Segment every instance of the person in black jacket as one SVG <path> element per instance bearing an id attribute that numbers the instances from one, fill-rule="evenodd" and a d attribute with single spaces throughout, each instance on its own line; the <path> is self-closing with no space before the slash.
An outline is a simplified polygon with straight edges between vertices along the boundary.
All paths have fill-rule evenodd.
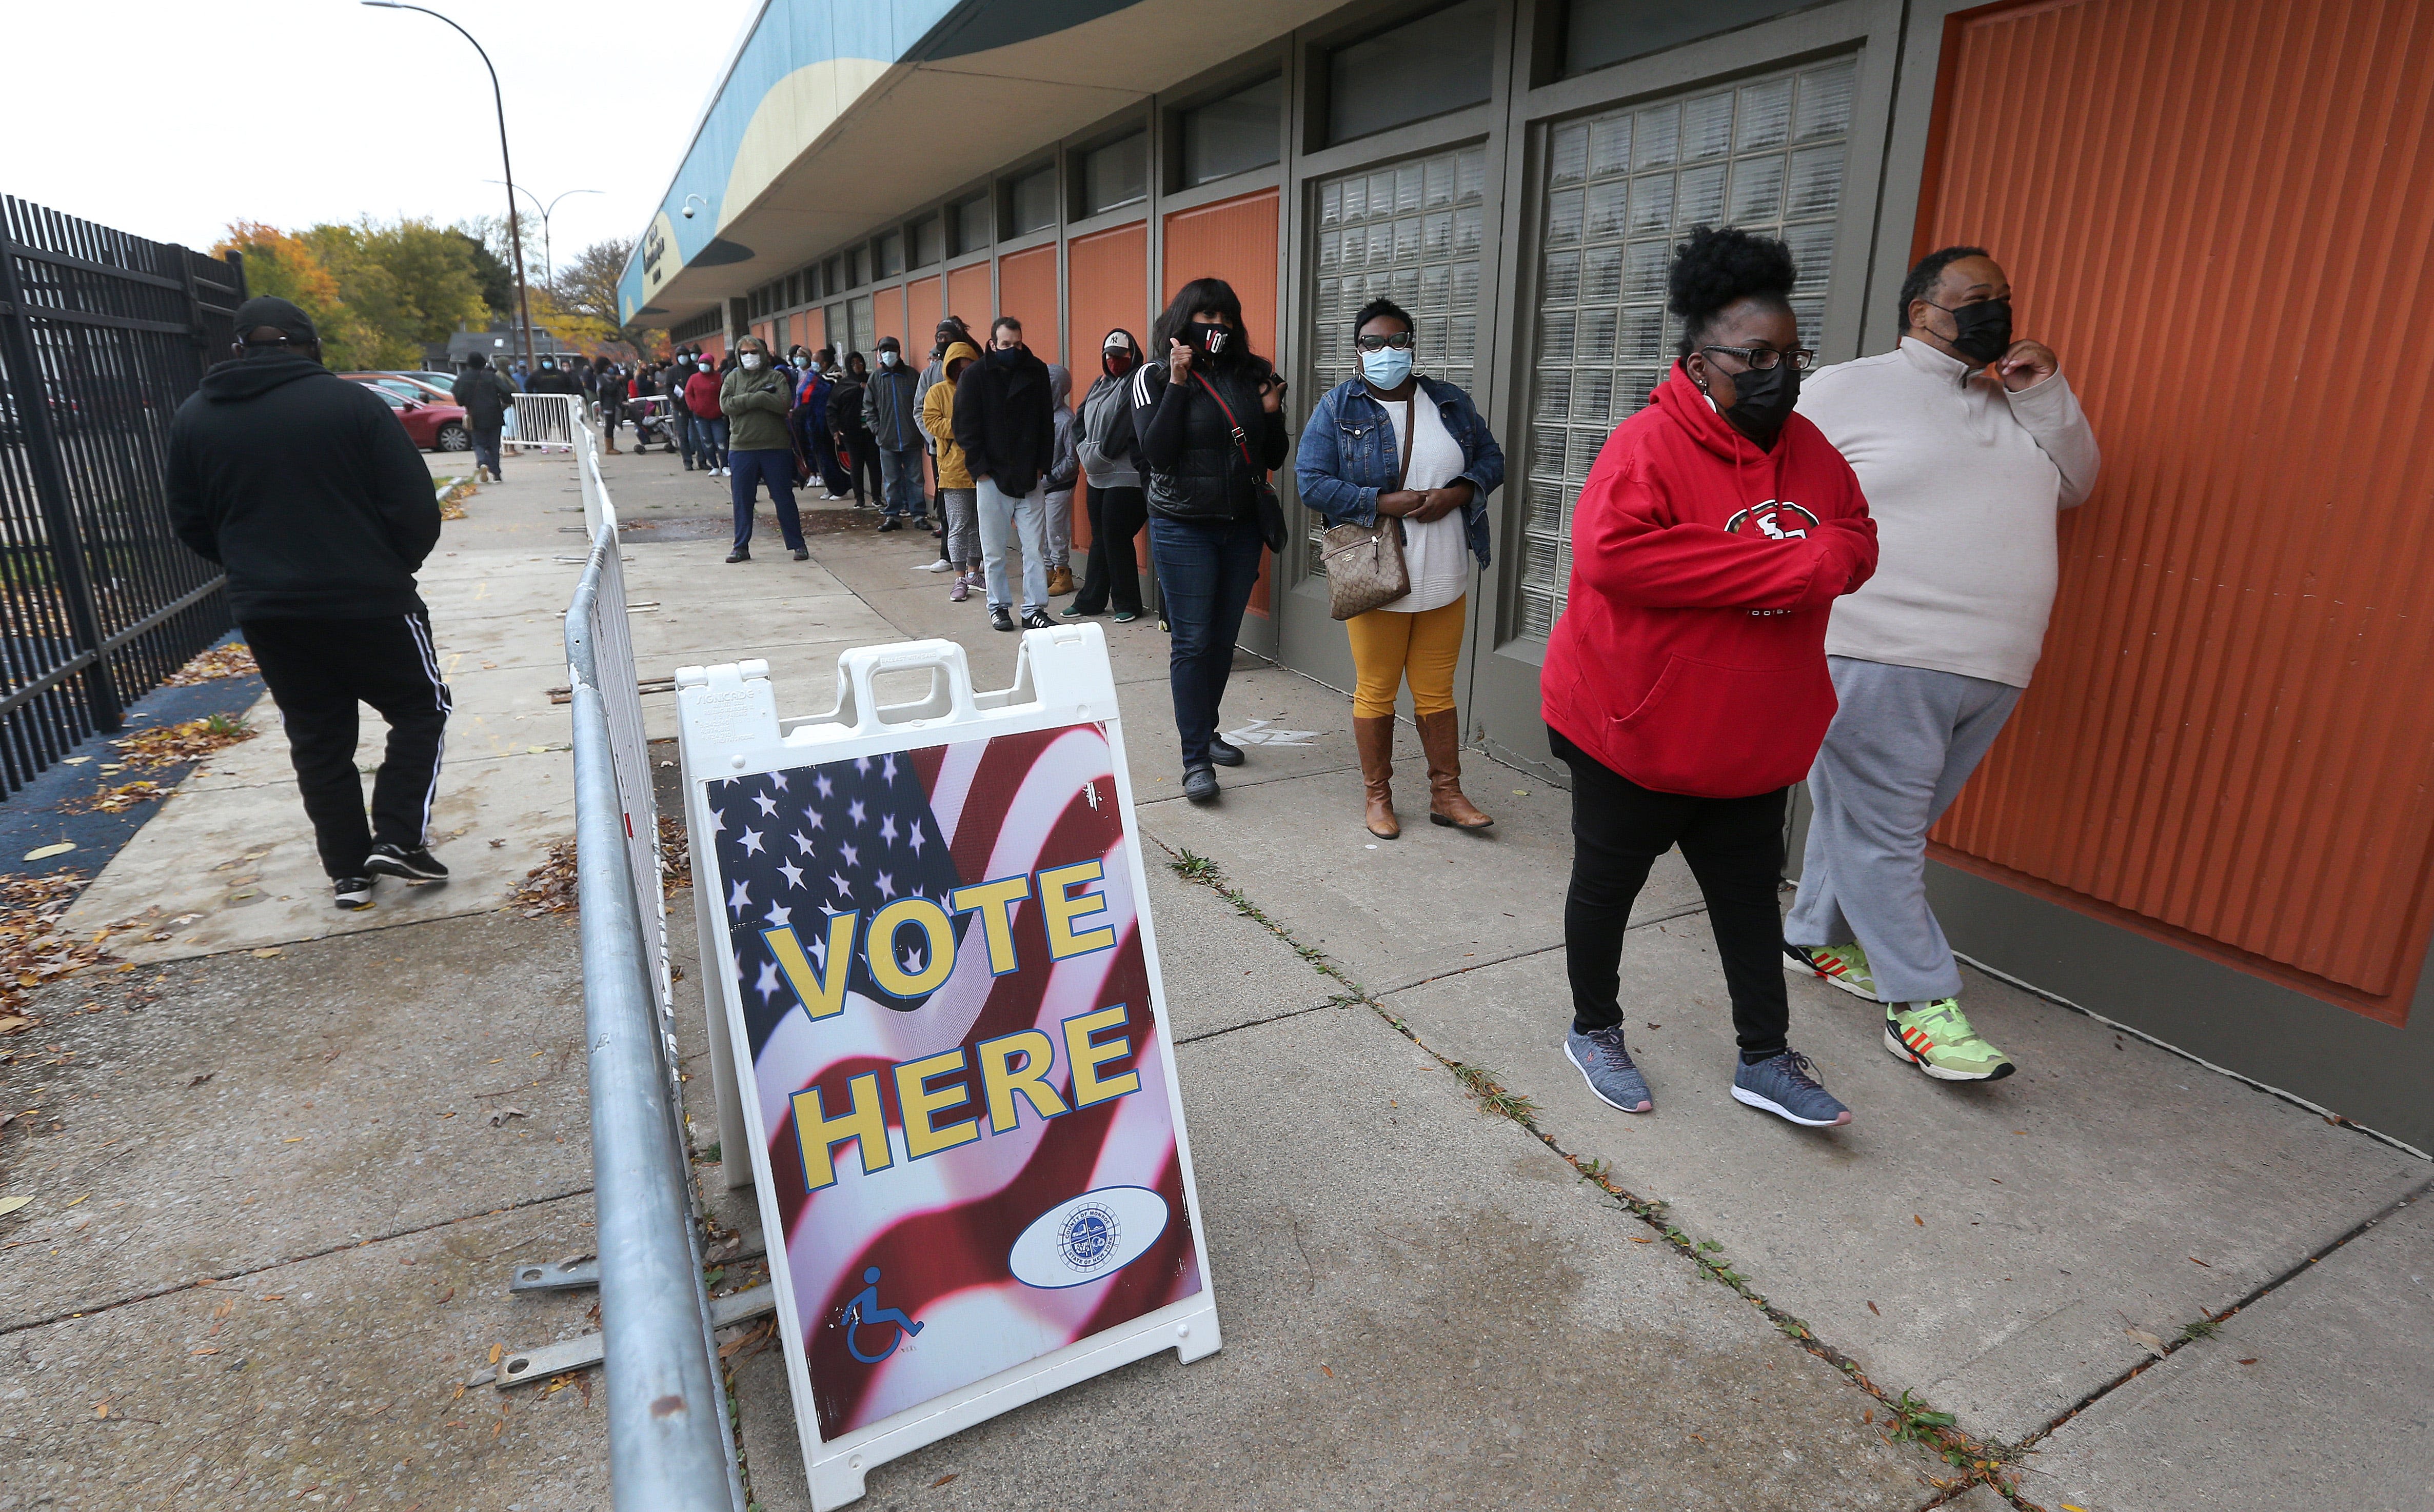
<path id="1" fill-rule="evenodd" d="M 974 482 L 987 598 L 994 628 L 1004 632 L 1016 629 L 1005 555 L 1010 540 L 1019 532 L 1023 591 L 1021 625 L 1024 628 L 1049 627 L 1044 477 L 1054 458 L 1054 439 L 1049 369 L 1024 346 L 1020 320 L 1002 315 L 991 328 L 991 349 L 963 373 L 956 387 L 952 431 Z"/>
<path id="2" fill-rule="evenodd" d="M 502 436 L 506 412 L 515 402 L 515 388 L 490 369 L 485 356 L 477 352 L 467 359 L 465 371 L 452 387 L 452 399 L 467 410 L 467 421 L 477 464 L 477 479 L 487 470 L 489 481 L 501 483 Z"/>
<path id="3" fill-rule="evenodd" d="M 1153 566 L 1172 631 L 1171 681 L 1184 768 L 1184 795 L 1193 802 L 1212 802 L 1220 792 L 1211 766 L 1242 765 L 1243 753 L 1219 735 L 1220 709 L 1243 617 L 1260 573 L 1263 545 L 1258 493 L 1266 474 L 1285 461 L 1289 439 L 1281 406 L 1285 386 L 1267 361 L 1249 351 L 1240 300 L 1225 281 L 1206 277 L 1186 284 L 1153 327 L 1149 359 L 1134 372 L 1130 393 L 1140 462 L 1144 470 Z"/>
<path id="4" fill-rule="evenodd" d="M 604 437 L 606 455 L 621 455 L 616 443 L 617 431 L 624 418 L 625 405 L 629 394 L 629 381 L 615 362 L 605 360 L 593 371 L 593 389 Z"/>
<path id="5" fill-rule="evenodd" d="M 236 360 L 215 365 L 172 422 L 166 496 L 173 529 L 190 549 L 226 568 L 228 600 L 281 713 L 303 801 L 340 908 L 369 907 L 374 875 L 437 882 L 449 874 L 427 848 L 450 703 L 414 576 L 440 536 L 440 513 L 428 467 L 389 407 L 362 385 L 336 378 L 322 366 L 317 334 L 304 312 L 283 299 L 255 298 L 235 312 Z M 369 826 L 356 765 L 359 700 L 373 706 L 389 725 L 386 751 L 373 786 Z"/>

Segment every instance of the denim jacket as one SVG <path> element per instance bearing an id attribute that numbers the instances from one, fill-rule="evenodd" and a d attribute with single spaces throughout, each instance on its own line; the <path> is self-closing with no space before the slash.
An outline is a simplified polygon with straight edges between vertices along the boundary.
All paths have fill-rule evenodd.
<path id="1" fill-rule="evenodd" d="M 1376 524 L 1378 493 L 1391 489 L 1401 457 L 1387 405 L 1371 396 L 1364 380 L 1356 376 L 1322 396 L 1310 418 L 1296 454 L 1296 485 L 1302 505 L 1323 514 L 1330 525 L 1351 523 Z M 1420 392 L 1436 404 L 1446 430 L 1462 448 L 1466 465 L 1457 476 L 1473 482 L 1474 496 L 1465 508 L 1467 541 L 1482 567 L 1490 565 L 1490 535 L 1485 500 L 1503 482 L 1504 461 L 1500 449 L 1467 395 L 1459 387 L 1422 376 L 1417 379 Z"/>

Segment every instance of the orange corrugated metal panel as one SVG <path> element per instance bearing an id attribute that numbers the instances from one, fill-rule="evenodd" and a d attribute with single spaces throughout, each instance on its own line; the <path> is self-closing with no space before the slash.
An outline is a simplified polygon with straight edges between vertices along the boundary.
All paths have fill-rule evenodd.
<path id="1" fill-rule="evenodd" d="M 1025 345 L 1044 363 L 1062 361 L 1057 284 L 1057 249 L 1051 244 L 999 259 L 997 315 L 1010 316 L 1022 322 Z M 974 321 L 974 329 L 986 336 L 986 322 Z"/>
<path id="2" fill-rule="evenodd" d="M 956 315 L 985 341 L 988 323 L 995 312 L 991 266 L 985 262 L 951 270 L 946 277 L 946 313 Z"/>
<path id="3" fill-rule="evenodd" d="M 1277 351 L 1277 256 L 1279 231 L 1279 192 L 1267 190 L 1165 216 L 1162 302 L 1173 299 L 1185 284 L 1204 276 L 1219 276 L 1231 284 L 1242 302 L 1248 341 L 1261 354 L 1273 358 Z M 1271 558 L 1263 552 L 1260 576 L 1248 605 L 1252 612 L 1265 616 L 1271 611 Z"/>
<path id="4" fill-rule="evenodd" d="M 906 321 L 905 344 L 909 361 L 917 357 L 925 362 L 933 341 L 934 327 L 943 312 L 941 297 L 942 282 L 937 275 L 912 281 L 905 285 Z"/>
<path id="5" fill-rule="evenodd" d="M 2434 306 L 2425 298 L 2434 208 L 2434 2 L 2416 0 L 2079 0 L 1963 14 L 1950 22 L 1918 247 L 1983 243 L 2007 266 L 2018 294 L 2019 330 L 2054 345 L 2103 442 L 2106 469 L 2095 499 L 2064 519 L 2061 591 L 2042 665 L 2003 739 L 1937 833 L 1939 854 L 2389 1021 L 2402 1022 L 2434 922 L 2434 442 L 2424 421 L 2434 393 Z"/>
<path id="6" fill-rule="evenodd" d="M 900 286 L 889 286 L 874 290 L 872 302 L 873 327 L 871 337 L 874 350 L 880 339 L 892 335 L 898 338 L 900 348 L 907 342 L 904 292 Z"/>
<path id="7" fill-rule="evenodd" d="M 1072 240 L 1068 247 L 1068 331 L 1066 350 L 1073 355 L 1073 376 L 1077 400 L 1100 375 L 1099 352 L 1108 330 L 1120 327 L 1131 332 L 1137 341 L 1145 341 L 1148 321 L 1147 222 L 1137 222 Z M 1072 538 L 1077 548 L 1086 548 L 1090 542 L 1085 491 L 1077 493 Z"/>

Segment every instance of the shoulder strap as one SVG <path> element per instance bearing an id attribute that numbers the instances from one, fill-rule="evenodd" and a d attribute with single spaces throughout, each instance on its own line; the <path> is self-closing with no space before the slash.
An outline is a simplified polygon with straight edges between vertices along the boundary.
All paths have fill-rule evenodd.
<path id="1" fill-rule="evenodd" d="M 1414 397 L 1405 403 L 1406 413 L 1396 487 L 1397 490 L 1402 490 L 1407 481 L 1416 426 L 1416 388 Z"/>
<path id="2" fill-rule="evenodd" d="M 1210 396 L 1225 415 L 1234 439 L 1254 477 L 1264 476 L 1264 472 L 1256 461 L 1248 445 L 1246 434 L 1217 388 L 1195 369 L 1191 375 Z"/>

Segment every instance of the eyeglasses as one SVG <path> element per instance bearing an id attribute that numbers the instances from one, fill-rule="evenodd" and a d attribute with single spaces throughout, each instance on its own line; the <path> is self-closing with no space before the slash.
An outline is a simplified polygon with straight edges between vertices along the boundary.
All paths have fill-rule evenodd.
<path id="1" fill-rule="evenodd" d="M 1375 352 L 1387 349 L 1406 351 L 1413 347 L 1414 339 L 1412 332 L 1404 331 L 1384 335 L 1361 335 L 1356 337 L 1357 346 L 1363 352 Z"/>
<path id="2" fill-rule="evenodd" d="M 1816 354 L 1812 350 L 1796 348 L 1779 352 L 1767 347 L 1706 346 L 1700 349 L 1704 352 L 1723 352 L 1735 355 L 1750 369 L 1761 371 L 1773 369 L 1780 363 L 1788 360 L 1795 371 L 1806 371 L 1814 365 Z"/>

